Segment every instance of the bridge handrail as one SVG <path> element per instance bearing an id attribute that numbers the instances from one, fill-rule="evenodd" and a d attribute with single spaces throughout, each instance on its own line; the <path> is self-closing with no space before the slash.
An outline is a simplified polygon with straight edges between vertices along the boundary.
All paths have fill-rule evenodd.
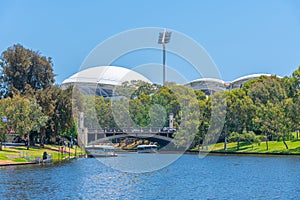
<path id="1" fill-rule="evenodd" d="M 167 130 L 165 131 L 160 127 L 141 127 L 139 128 L 128 128 L 120 129 L 110 128 L 112 129 L 106 128 L 88 128 L 88 132 L 109 133 L 173 133 Z"/>

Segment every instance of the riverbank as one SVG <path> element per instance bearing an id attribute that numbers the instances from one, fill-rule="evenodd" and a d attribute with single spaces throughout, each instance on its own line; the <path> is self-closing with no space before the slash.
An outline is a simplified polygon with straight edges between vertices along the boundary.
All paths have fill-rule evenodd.
<path id="1" fill-rule="evenodd" d="M 3 147 L 3 149 L 0 153 L 0 166 L 19 165 L 23 165 L 34 164 L 38 163 L 37 161 L 43 157 L 43 153 L 45 152 L 52 157 L 54 163 L 55 162 L 59 162 L 63 160 L 76 157 L 85 153 L 84 152 L 81 148 L 76 147 L 76 146 L 72 148 L 64 147 L 56 145 L 45 145 L 44 148 L 38 146 L 32 147 L 28 150 L 27 151 L 27 147 L 23 146 L 13 147 L 15 146 L 7 147 Z"/>
<path id="2" fill-rule="evenodd" d="M 286 141 L 287 144 L 289 148 L 287 150 L 286 148 L 282 141 L 269 141 L 268 144 L 268 150 L 265 142 L 257 143 L 252 143 L 240 142 L 239 146 L 238 148 L 238 143 L 236 142 L 227 143 L 227 147 L 225 151 L 224 148 L 224 143 L 218 143 L 214 145 L 209 145 L 208 149 L 196 148 L 191 149 L 190 152 L 199 152 L 208 153 L 206 152 L 215 153 L 237 154 L 255 154 L 276 155 L 300 155 L 300 140 L 293 140 L 291 141 Z"/>

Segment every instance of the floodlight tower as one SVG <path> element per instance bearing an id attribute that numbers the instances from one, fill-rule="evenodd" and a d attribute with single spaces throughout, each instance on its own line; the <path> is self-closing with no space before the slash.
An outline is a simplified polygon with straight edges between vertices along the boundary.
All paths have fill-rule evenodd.
<path id="1" fill-rule="evenodd" d="M 162 44 L 163 48 L 163 86 L 165 86 L 166 78 L 166 65 L 165 67 L 166 61 L 166 44 L 170 42 L 171 34 L 173 32 L 168 31 L 165 29 L 164 31 L 159 33 L 159 37 L 158 42 L 160 44 Z"/>

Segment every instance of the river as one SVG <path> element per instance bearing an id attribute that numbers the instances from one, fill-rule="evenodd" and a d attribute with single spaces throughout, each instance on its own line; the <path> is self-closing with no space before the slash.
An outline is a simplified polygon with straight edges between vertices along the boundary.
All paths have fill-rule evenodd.
<path id="1" fill-rule="evenodd" d="M 0 167 L 0 199 L 113 199 L 126 199 L 130 200 L 143 199 L 229 199 L 300 199 L 300 157 L 296 156 L 245 156 L 223 155 L 211 155 L 201 159 L 196 155 L 184 155 L 171 164 L 159 170 L 145 173 L 134 173 L 124 172 L 108 167 L 96 159 L 91 158 L 87 159 L 78 159 L 69 161 L 62 163 L 43 166 L 36 166 Z M 114 162 L 122 163 L 126 166 L 131 167 L 125 163 L 127 158 L 140 156 L 138 160 L 144 161 L 141 157 L 150 156 L 145 154 L 133 154 L 123 154 L 115 158 L 103 158 L 111 164 Z M 158 154 L 154 154 L 158 161 L 166 158 L 166 155 Z"/>

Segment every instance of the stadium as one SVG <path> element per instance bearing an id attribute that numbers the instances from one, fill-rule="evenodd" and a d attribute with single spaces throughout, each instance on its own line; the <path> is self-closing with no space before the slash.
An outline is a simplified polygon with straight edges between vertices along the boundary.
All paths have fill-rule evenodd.
<path id="1" fill-rule="evenodd" d="M 141 74 L 129 69 L 123 67 L 111 66 L 98 66 L 85 69 L 71 76 L 62 82 L 61 87 L 63 90 L 72 85 L 78 86 L 81 92 L 85 94 L 95 94 L 99 96 L 112 97 L 116 88 L 116 86 L 120 86 L 123 82 L 129 81 L 138 80 L 146 82 L 151 83 L 151 81 Z M 195 90 L 199 90 L 203 91 L 206 95 L 210 95 L 216 92 L 224 90 L 231 90 L 236 88 L 240 88 L 248 81 L 258 78 L 262 76 L 271 76 L 271 74 L 250 74 L 252 75 L 243 76 L 234 80 L 230 82 L 226 82 L 222 80 L 214 78 L 200 78 L 189 82 L 183 85 L 190 87 Z"/>
<path id="2" fill-rule="evenodd" d="M 135 80 L 139 80 L 151 83 L 149 80 L 142 75 L 136 72 L 126 68 L 114 66 L 98 66 L 96 67 L 88 68 L 81 71 L 73 75 L 62 82 L 61 87 L 63 90 L 70 86 L 77 86 L 83 94 L 95 94 L 99 96 L 112 97 L 114 93 L 116 86 L 120 86 L 124 82 L 129 82 Z"/>
<path id="3" fill-rule="evenodd" d="M 206 95 L 210 95 L 216 92 L 224 90 L 230 90 L 238 88 L 240 88 L 244 85 L 243 84 L 251 80 L 258 78 L 262 76 L 273 76 L 270 74 L 266 74 L 263 73 L 259 74 L 253 74 L 240 77 L 232 81 L 226 82 L 222 80 L 213 78 L 202 78 L 186 83 L 185 85 L 190 87 L 194 89 L 195 90 L 199 90 L 203 91 Z"/>

